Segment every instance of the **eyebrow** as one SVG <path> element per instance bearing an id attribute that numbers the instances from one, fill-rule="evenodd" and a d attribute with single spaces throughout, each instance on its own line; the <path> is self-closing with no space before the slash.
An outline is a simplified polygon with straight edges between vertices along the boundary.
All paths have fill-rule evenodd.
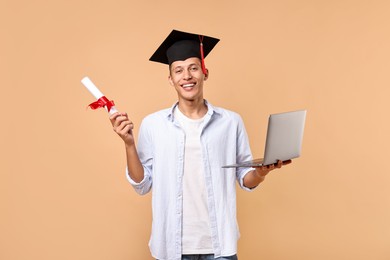
<path id="1" fill-rule="evenodd" d="M 177 65 L 179 66 L 172 67 L 172 69 L 174 69 L 186 67 L 196 66 L 200 66 L 200 65 L 196 63 L 192 63 L 187 66 Z"/>

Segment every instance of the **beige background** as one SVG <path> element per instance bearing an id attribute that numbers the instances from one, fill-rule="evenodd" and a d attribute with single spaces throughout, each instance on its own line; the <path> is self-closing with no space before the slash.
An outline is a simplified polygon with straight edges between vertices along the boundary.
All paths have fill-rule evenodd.
<path id="1" fill-rule="evenodd" d="M 150 55 L 173 28 L 220 37 L 221 42 L 205 62 L 211 73 L 206 85 L 206 97 L 211 103 L 239 112 L 245 121 L 254 155 L 262 156 L 268 114 L 306 108 L 308 115 L 302 157 L 294 161 L 292 165 L 270 175 L 262 187 L 252 193 L 238 191 L 238 213 L 242 237 L 239 242 L 239 256 L 241 260 L 265 259 L 270 260 L 343 260 L 390 259 L 390 170 L 388 148 L 390 144 L 388 111 L 390 58 L 390 1 L 384 1 L 243 0 L 239 1 L 160 1 L 88 0 L 36 1 L 0 0 L 0 85 L 1 89 L 0 226 L 0 260 L 100 260 L 151 259 L 147 245 L 151 223 L 150 195 L 139 197 L 126 181 L 124 172 L 125 162 L 123 144 L 112 130 L 105 111 L 85 110 L 93 98 L 79 82 L 87 74 L 108 97 L 114 99 L 118 108 L 129 113 L 137 127 L 144 116 L 156 110 L 170 106 L 177 97 L 167 81 L 168 70 L 165 66 L 148 62 Z"/>

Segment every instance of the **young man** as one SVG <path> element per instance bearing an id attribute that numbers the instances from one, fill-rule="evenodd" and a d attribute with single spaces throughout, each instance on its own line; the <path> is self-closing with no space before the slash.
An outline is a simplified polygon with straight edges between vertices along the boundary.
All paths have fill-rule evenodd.
<path id="1" fill-rule="evenodd" d="M 282 167 L 284 163 L 280 161 L 274 165 L 252 168 L 224 169 L 224 165 L 242 162 L 253 159 L 251 153 L 245 128 L 240 116 L 234 112 L 213 106 L 204 99 L 203 92 L 204 83 L 210 74 L 204 65 L 204 58 L 220 40 L 215 38 L 182 32 L 173 30 L 151 58 L 151 60 L 169 65 L 169 84 L 175 88 L 178 96 L 178 102 L 168 109 L 162 110 L 147 116 L 140 126 L 137 149 L 132 131 L 134 125 L 125 113 L 115 113 L 110 118 L 114 131 L 124 140 L 127 158 L 127 178 L 139 194 L 145 194 L 153 188 L 152 202 L 153 216 L 152 232 L 149 245 L 153 257 L 163 260 L 198 259 L 237 259 L 237 242 L 239 234 L 236 216 L 236 198 L 235 181 L 237 180 L 242 189 L 251 190 L 260 184 L 271 170 Z"/>

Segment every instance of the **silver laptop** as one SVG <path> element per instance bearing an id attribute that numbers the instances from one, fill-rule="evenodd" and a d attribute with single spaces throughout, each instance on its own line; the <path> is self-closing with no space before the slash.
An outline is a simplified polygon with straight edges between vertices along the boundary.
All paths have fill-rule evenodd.
<path id="1" fill-rule="evenodd" d="M 264 158 L 247 161 L 236 164 L 228 165 L 221 167 L 224 168 L 253 167 L 272 164 L 280 160 L 284 161 L 297 158 L 301 155 L 301 151 L 306 115 L 306 110 L 296 111 L 269 115 L 268 126 L 265 149 Z"/>

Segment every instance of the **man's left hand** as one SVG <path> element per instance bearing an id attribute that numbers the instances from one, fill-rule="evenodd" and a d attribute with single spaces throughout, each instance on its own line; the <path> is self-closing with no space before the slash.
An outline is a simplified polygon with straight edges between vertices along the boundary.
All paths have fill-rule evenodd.
<path id="1" fill-rule="evenodd" d="M 292 163 L 292 160 L 288 160 L 284 161 L 278 160 L 278 162 L 273 164 L 262 166 L 254 167 L 257 175 L 260 177 L 264 177 L 271 171 L 275 169 L 279 169 L 283 167 L 282 166 Z"/>

